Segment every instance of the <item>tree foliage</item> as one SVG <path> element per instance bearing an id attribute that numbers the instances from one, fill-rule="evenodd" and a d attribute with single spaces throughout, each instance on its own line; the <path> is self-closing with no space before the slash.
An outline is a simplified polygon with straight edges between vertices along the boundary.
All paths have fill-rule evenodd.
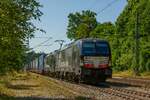
<path id="1" fill-rule="evenodd" d="M 27 38 L 33 36 L 33 32 L 38 29 L 33 25 L 34 24 L 30 21 L 34 19 L 39 20 L 39 18 L 42 14 L 42 12 L 38 8 L 42 6 L 35 0 L 1 0 L 0 3 L 0 43 L 0 68 L 1 72 L 3 72 L 9 70 L 16 69 L 18 70 L 23 67 L 23 63 L 25 55 L 25 42 Z"/>
<path id="2" fill-rule="evenodd" d="M 116 30 L 115 29 L 115 25 L 110 22 L 107 22 L 103 23 L 98 23 L 97 27 L 90 33 L 90 36 L 94 38 L 107 38 L 107 36 L 109 36 L 114 35 Z"/>
<path id="3" fill-rule="evenodd" d="M 96 28 L 97 24 L 96 17 L 96 13 L 95 13 L 91 11 L 87 10 L 88 11 L 82 11 L 82 13 L 77 12 L 74 14 L 75 13 L 70 13 L 68 17 L 69 18 L 69 22 L 68 26 L 67 33 L 68 38 L 73 39 L 77 40 L 76 39 L 91 37 L 90 36 L 90 32 L 94 30 Z"/>
<path id="4" fill-rule="evenodd" d="M 120 47 L 119 51 L 121 55 L 121 56 L 116 59 L 119 59 L 120 61 L 120 66 L 125 65 L 132 68 L 136 67 L 135 60 L 135 31 L 136 17 L 136 13 L 139 13 L 139 30 L 140 38 L 139 36 L 140 45 L 140 49 L 139 47 L 140 53 L 139 52 L 140 63 L 139 61 L 140 65 L 141 66 L 137 66 L 139 71 L 145 71 L 145 70 L 149 71 L 150 69 L 150 64 L 149 66 L 150 58 L 150 22 L 150 0 L 128 0 L 128 4 L 125 8 L 123 12 L 121 13 L 116 22 L 117 33 L 121 36 L 125 37 L 121 40 L 119 37 L 119 42 L 118 44 Z M 128 64 L 125 64 L 126 62 Z M 125 63 L 123 63 L 124 61 Z"/>

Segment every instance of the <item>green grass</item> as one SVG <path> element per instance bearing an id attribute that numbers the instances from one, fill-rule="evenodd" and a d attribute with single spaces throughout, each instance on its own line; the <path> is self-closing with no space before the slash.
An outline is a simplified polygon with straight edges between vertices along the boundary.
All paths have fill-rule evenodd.
<path id="1" fill-rule="evenodd" d="M 150 72 L 143 72 L 142 74 L 141 72 L 141 77 L 145 78 L 149 78 L 150 80 Z"/>
<path id="2" fill-rule="evenodd" d="M 75 98 L 73 99 L 67 99 L 70 100 L 91 100 L 83 96 L 79 93 L 79 95 L 74 93 L 74 91 L 73 91 L 68 88 L 64 87 L 61 83 L 57 82 L 55 82 L 48 77 L 42 76 L 37 74 L 29 73 L 12 73 L 14 74 L 10 73 L 12 74 L 8 74 L 5 76 L 1 76 L 0 79 L 0 100 L 54 100 L 56 99 L 48 98 L 45 97 L 54 97 L 58 98 L 57 100 L 67 100 L 65 99 L 61 99 L 60 96 L 62 96 L 66 98 Z"/>
<path id="3" fill-rule="evenodd" d="M 150 72 L 145 72 L 141 73 L 137 76 L 134 76 L 136 75 L 132 72 L 134 71 L 128 70 L 124 71 L 117 71 L 119 72 L 114 71 L 113 73 L 113 77 L 130 77 L 143 78 L 149 78 L 150 80 Z"/>

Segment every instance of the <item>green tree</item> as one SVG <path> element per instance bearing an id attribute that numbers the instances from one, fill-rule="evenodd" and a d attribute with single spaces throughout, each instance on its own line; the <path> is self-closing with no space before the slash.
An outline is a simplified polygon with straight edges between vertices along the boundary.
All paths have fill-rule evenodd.
<path id="1" fill-rule="evenodd" d="M 94 38 L 98 38 L 109 39 L 110 36 L 114 35 L 116 30 L 115 29 L 115 25 L 110 22 L 106 22 L 102 23 L 98 23 L 97 27 L 90 33 L 90 36 Z"/>
<path id="2" fill-rule="evenodd" d="M 120 50 L 119 51 L 121 55 L 120 56 L 118 60 L 119 60 L 118 65 L 125 67 L 133 69 L 136 67 L 138 67 L 138 69 L 140 72 L 145 71 L 149 71 L 150 69 L 149 61 L 150 53 L 150 17 L 150 0 L 128 0 L 128 3 L 123 12 L 121 13 L 116 22 L 117 34 L 119 34 L 119 41 L 118 45 L 120 46 Z M 139 13 L 139 23 L 140 43 L 140 55 L 139 53 L 140 61 L 140 65 L 138 66 L 136 66 L 135 57 L 135 29 L 136 17 L 136 13 Z"/>
<path id="3" fill-rule="evenodd" d="M 86 38 L 90 37 L 90 32 L 91 32 L 96 28 L 97 24 L 96 17 L 96 13 L 95 13 L 91 11 L 87 10 L 88 11 L 82 11 L 82 13 L 77 12 L 74 14 L 75 13 L 70 13 L 68 17 L 69 21 L 68 27 L 67 30 L 67 37 L 72 40 L 73 39 L 77 40 L 78 39 L 82 38 Z"/>
<path id="4" fill-rule="evenodd" d="M 31 21 L 31 20 L 36 19 L 34 20 L 39 20 L 39 19 L 42 14 L 42 12 L 38 8 L 42 6 L 35 0 L 1 0 L 0 3 L 0 43 L 0 71 L 3 72 L 14 69 L 18 70 L 22 68 L 23 63 L 25 55 L 26 48 L 25 47 L 25 42 L 28 37 L 32 37 L 35 30 L 39 29 L 35 27 Z"/>

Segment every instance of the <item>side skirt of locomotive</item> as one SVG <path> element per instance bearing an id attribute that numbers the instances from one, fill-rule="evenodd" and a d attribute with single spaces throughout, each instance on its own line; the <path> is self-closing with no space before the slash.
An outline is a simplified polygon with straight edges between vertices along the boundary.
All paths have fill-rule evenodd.
<path id="1" fill-rule="evenodd" d="M 105 82 L 107 78 L 111 78 L 112 76 L 112 72 L 111 68 L 103 69 L 87 69 L 82 67 L 81 69 L 81 73 L 79 74 L 77 74 L 73 72 L 59 72 L 59 71 L 51 73 L 49 72 L 45 72 L 43 73 L 51 77 L 53 77 L 59 79 L 66 80 L 72 82 L 83 83 L 87 83 L 96 84 L 100 82 Z"/>

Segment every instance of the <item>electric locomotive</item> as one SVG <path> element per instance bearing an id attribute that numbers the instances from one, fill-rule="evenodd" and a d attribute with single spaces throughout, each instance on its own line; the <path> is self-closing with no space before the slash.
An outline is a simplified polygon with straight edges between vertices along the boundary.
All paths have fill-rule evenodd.
<path id="1" fill-rule="evenodd" d="M 53 56 L 51 54 L 52 59 L 55 60 L 55 64 L 54 65 L 50 64 L 53 68 L 53 75 L 55 74 L 56 77 L 64 79 L 77 81 L 84 82 L 93 83 L 97 83 L 103 81 L 104 81 L 108 78 L 110 78 L 112 77 L 111 60 L 111 52 L 110 47 L 108 42 L 104 40 L 87 38 L 88 39 L 82 39 L 70 44 L 66 46 L 60 51 L 55 52 Z M 51 73 L 51 70 L 50 71 Z"/>
<path id="2" fill-rule="evenodd" d="M 81 47 L 80 62 L 81 60 L 80 64 L 81 68 L 81 80 L 91 82 L 93 83 L 94 82 L 98 83 L 96 82 L 104 81 L 108 78 L 112 77 L 111 60 L 111 54 L 110 47 L 108 42 L 104 40 L 94 39 L 84 39 L 86 40 L 82 40 Z"/>

